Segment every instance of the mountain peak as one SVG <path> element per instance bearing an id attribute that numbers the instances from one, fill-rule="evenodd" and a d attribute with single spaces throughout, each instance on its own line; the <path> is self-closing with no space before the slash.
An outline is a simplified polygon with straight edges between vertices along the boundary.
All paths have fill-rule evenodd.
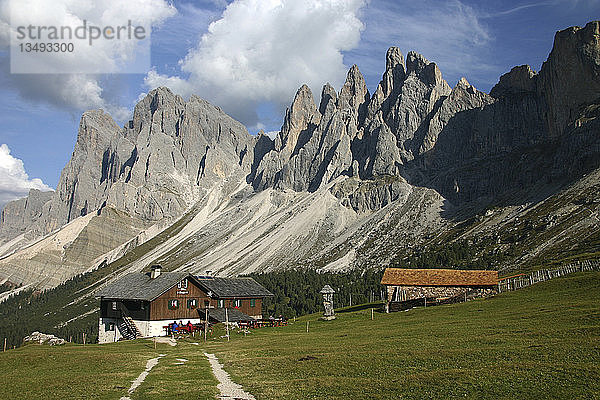
<path id="1" fill-rule="evenodd" d="M 334 108 L 337 101 L 337 94 L 334 88 L 327 82 L 323 87 L 321 95 L 321 100 L 319 108 L 319 112 L 323 115 L 325 114 L 330 103 L 332 103 Z"/>
<path id="2" fill-rule="evenodd" d="M 493 87 L 490 93 L 494 98 L 517 93 L 530 92 L 535 92 L 536 87 L 534 77 L 536 74 L 529 65 L 522 65 L 511 68 L 511 71 L 501 76 L 498 83 Z"/>
<path id="3" fill-rule="evenodd" d="M 363 105 L 368 104 L 369 98 L 369 93 L 363 76 L 359 69 L 356 65 L 353 65 L 347 74 L 347 78 L 345 83 L 341 89 L 338 100 L 338 108 L 341 110 L 351 110 L 358 115 L 360 121 L 362 111 Z"/>
<path id="4" fill-rule="evenodd" d="M 392 70 L 398 66 L 401 65 L 404 70 L 404 66 L 405 67 L 404 63 L 404 59 L 403 55 L 401 51 L 398 47 L 391 47 L 387 50 L 386 57 L 386 71 Z"/>
<path id="5" fill-rule="evenodd" d="M 318 112 L 312 92 L 306 84 L 303 84 L 298 90 L 290 107 L 287 111 L 280 134 L 276 138 L 275 148 L 279 151 L 287 149 L 291 152 L 295 148 L 300 132 L 306 129 L 313 120 Z"/>

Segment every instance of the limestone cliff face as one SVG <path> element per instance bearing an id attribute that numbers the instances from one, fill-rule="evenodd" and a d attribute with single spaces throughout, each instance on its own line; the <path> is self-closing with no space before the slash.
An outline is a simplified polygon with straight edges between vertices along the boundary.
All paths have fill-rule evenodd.
<path id="1" fill-rule="evenodd" d="M 250 264 L 253 271 L 303 264 L 309 260 L 316 265 L 339 265 L 336 257 L 369 266 L 368 256 L 378 253 L 369 244 L 378 243 L 392 257 L 397 246 L 388 232 L 410 244 L 444 224 L 441 208 L 474 209 L 491 205 L 520 205 L 572 182 L 600 166 L 600 22 L 591 22 L 583 28 L 575 27 L 557 33 L 552 51 L 538 74 L 528 66 L 518 66 L 502 76 L 489 94 L 479 91 L 463 77 L 452 89 L 435 63 L 412 51 L 405 56 L 395 47 L 388 49 L 384 76 L 371 96 L 359 68 L 353 65 L 338 93 L 329 83 L 323 87 L 317 100 L 305 84 L 297 92 L 274 141 L 263 134 L 252 137 L 245 127 L 196 95 L 186 102 L 166 88 L 153 89 L 135 108 L 132 120 L 121 128 L 103 111 L 88 111 L 82 116 L 76 146 L 54 193 L 31 192 L 29 198 L 8 204 L 1 213 L 0 232 L 3 242 L 24 233 L 30 238 L 58 230 L 60 242 L 49 236 L 37 245 L 41 251 L 18 252 L 0 263 L 0 277 L 23 283 L 35 276 L 58 282 L 74 272 L 85 271 L 89 263 L 110 259 L 104 256 L 110 249 L 136 247 L 143 239 L 127 242 L 134 237 L 147 239 L 186 213 L 187 226 L 172 242 L 163 243 L 134 265 L 139 268 L 158 259 L 180 269 L 190 261 L 227 273 L 241 273 Z M 43 269 L 71 265 L 57 278 Z M 93 252 L 85 249 L 85 243 L 96 243 Z M 0 247 L 0 256 L 16 247 Z M 113 224 L 116 233 L 105 234 Z M 346 253 L 334 253 L 332 245 Z M 156 223 L 152 235 L 146 230 Z M 20 266 L 26 262 L 36 270 Z M 292 242 L 297 253 L 289 251 Z M 122 219 L 123 227 L 113 222 Z"/>
<path id="2" fill-rule="evenodd" d="M 51 199 L 54 193 L 53 191 L 43 192 L 36 189 L 31 189 L 27 197 L 10 202 L 5 206 L 0 214 L 0 245 L 3 238 L 10 239 L 23 234 L 27 233 L 30 229 L 37 228 L 35 221 L 39 220 L 43 213 L 45 204 Z"/>
<path id="3" fill-rule="evenodd" d="M 214 183 L 236 174 L 240 180 L 249 173 L 253 157 L 254 141 L 243 125 L 226 115 L 222 110 L 195 96 L 187 103 L 166 88 L 159 88 L 149 93 L 136 107 L 132 120 L 124 127 L 119 127 L 103 110 L 87 111 L 81 118 L 77 140 L 71 159 L 63 170 L 55 194 L 44 196 L 45 204 L 42 208 L 37 191 L 20 203 L 30 204 L 35 200 L 36 208 L 30 219 L 35 221 L 38 233 L 48 233 L 79 217 L 109 205 L 144 221 L 158 221 L 165 218 L 179 217 L 201 197 Z M 19 203 L 6 205 L 3 221 L 12 221 Z M 2 222 L 2 229 L 8 230 L 7 222 Z"/>
<path id="4" fill-rule="evenodd" d="M 433 188 L 456 204 L 474 201 L 492 202 L 517 192 L 522 196 L 529 186 L 564 182 L 600 164 L 588 161 L 597 155 L 597 135 L 581 135 L 574 121 L 589 125 L 591 120 L 581 116 L 584 108 L 600 100 L 600 39 L 598 22 L 591 22 L 584 28 L 574 27 L 557 33 L 553 49 L 538 75 L 528 66 L 516 67 L 502 77 L 490 94 L 479 91 L 463 78 L 451 89 L 437 66 L 416 52 L 409 52 L 405 60 L 398 47 L 389 48 L 386 58 L 386 70 L 374 94 L 370 98 L 362 75 L 355 65 L 349 72 L 346 82 L 337 95 L 329 84 L 323 88 L 318 109 L 308 88 L 301 88 L 292 104 L 274 148 L 258 164 L 254 186 L 259 190 L 267 187 L 288 188 L 298 191 L 313 190 L 340 177 L 352 175 L 368 182 L 389 176 L 414 184 Z M 378 209 L 390 200 L 377 201 L 381 193 L 370 200 L 364 193 L 345 193 L 354 185 L 341 185 L 334 192 L 343 199 L 353 198 L 352 204 L 357 210 Z M 400 196 L 395 183 L 386 189 L 392 199 Z"/>

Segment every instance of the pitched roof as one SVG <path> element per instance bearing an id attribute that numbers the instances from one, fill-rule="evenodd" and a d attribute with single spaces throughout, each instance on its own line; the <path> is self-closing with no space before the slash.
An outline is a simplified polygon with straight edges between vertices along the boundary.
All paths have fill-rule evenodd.
<path id="1" fill-rule="evenodd" d="M 498 272 L 487 270 L 464 270 L 442 269 L 415 269 L 387 268 L 384 273 L 381 282 L 384 285 L 421 286 L 481 286 L 496 285 L 498 282 Z"/>
<path id="2" fill-rule="evenodd" d="M 150 273 L 130 273 L 116 280 L 105 287 L 96 294 L 96 297 L 100 297 L 116 299 L 138 300 L 149 301 L 153 300 L 170 289 L 186 277 L 195 278 L 186 272 L 164 272 L 154 279 L 150 279 Z"/>
<path id="3" fill-rule="evenodd" d="M 329 285 L 325 285 L 321 291 L 318 293 L 323 294 L 331 294 L 335 293 L 335 290 Z"/>
<path id="4" fill-rule="evenodd" d="M 214 297 L 221 298 L 226 298 L 261 297 L 267 297 L 274 296 L 273 294 L 261 285 L 251 278 L 232 278 L 210 277 L 212 278 L 199 277 L 197 279 L 200 285 L 209 291 L 211 291 Z"/>

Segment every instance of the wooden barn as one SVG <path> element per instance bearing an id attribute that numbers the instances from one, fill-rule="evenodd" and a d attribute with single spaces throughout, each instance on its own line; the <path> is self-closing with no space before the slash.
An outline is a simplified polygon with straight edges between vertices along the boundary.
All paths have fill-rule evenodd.
<path id="1" fill-rule="evenodd" d="M 204 320 L 205 310 L 209 308 L 209 316 L 213 321 L 223 315 L 225 308 L 231 309 L 231 314 L 238 320 L 262 319 L 262 303 L 264 298 L 274 295 L 251 278 L 238 278 L 198 277 L 186 272 L 162 272 L 160 266 L 153 266 L 151 273 L 134 273 L 128 274 L 103 288 L 96 296 L 100 298 L 99 343 L 113 342 L 123 338 L 129 339 L 141 337 L 163 336 L 167 333 L 164 327 L 173 321 L 197 324 Z"/>
<path id="2" fill-rule="evenodd" d="M 498 271 L 485 270 L 425 269 L 386 268 L 380 284 L 387 287 L 386 312 L 397 311 L 403 302 L 420 299 L 434 302 L 454 298 L 459 296 L 480 297 L 492 294 L 497 291 L 498 277 Z"/>

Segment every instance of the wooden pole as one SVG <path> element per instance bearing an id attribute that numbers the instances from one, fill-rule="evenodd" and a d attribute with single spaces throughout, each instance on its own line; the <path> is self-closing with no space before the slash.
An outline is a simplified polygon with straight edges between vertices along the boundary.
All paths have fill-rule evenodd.
<path id="1" fill-rule="evenodd" d="M 371 308 L 371 320 L 375 319 L 374 318 L 374 310 L 375 309 Z"/>
<path id="2" fill-rule="evenodd" d="M 225 308 L 226 326 L 226 330 L 227 338 L 228 342 L 230 338 L 229 333 L 229 329 L 228 314 L 228 310 L 229 309 Z"/>
<path id="3" fill-rule="evenodd" d="M 4 343 L 3 352 L 6 352 L 7 342 L 7 338 L 4 338 Z"/>
<path id="4" fill-rule="evenodd" d="M 156 350 L 156 337 L 153 337 L 154 350 L 155 348 Z"/>
<path id="5" fill-rule="evenodd" d="M 306 330 L 307 333 L 309 333 L 309 321 L 307 321 Z"/>
<path id="6" fill-rule="evenodd" d="M 86 336 L 85 332 L 81 335 L 83 335 L 83 344 L 85 347 L 86 340 Z"/>
<path id="7" fill-rule="evenodd" d="M 206 308 L 205 311 L 205 324 L 204 337 L 206 343 L 208 331 L 208 308 Z"/>

